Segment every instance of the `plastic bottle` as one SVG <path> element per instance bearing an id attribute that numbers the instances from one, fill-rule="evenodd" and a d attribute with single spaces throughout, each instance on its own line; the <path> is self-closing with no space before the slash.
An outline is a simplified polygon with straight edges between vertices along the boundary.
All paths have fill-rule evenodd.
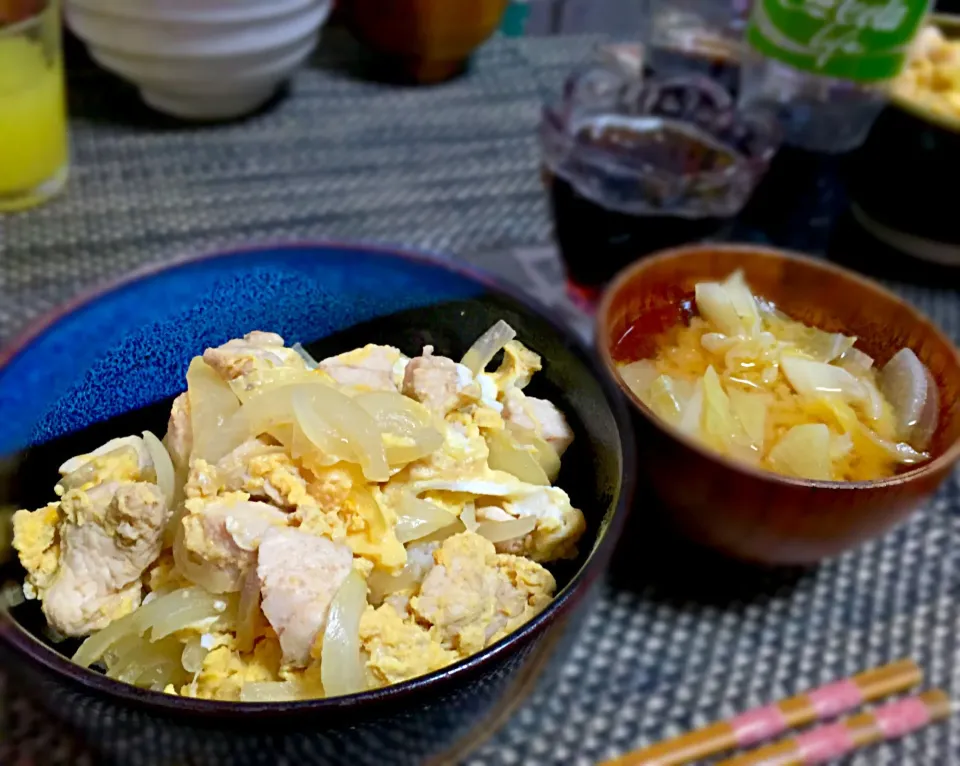
<path id="1" fill-rule="evenodd" d="M 755 0 L 747 32 L 747 49 L 741 75 L 741 105 L 774 109 L 783 124 L 787 143 L 810 151 L 836 153 L 852 150 L 862 143 L 885 102 L 884 84 L 897 75 L 904 66 L 907 50 L 928 11 L 929 0 Z"/>

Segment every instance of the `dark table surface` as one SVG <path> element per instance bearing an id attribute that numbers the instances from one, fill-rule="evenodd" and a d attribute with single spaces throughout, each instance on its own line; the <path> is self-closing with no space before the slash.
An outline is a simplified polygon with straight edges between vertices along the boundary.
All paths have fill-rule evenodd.
<path id="1" fill-rule="evenodd" d="M 355 76 L 356 52 L 334 35 L 281 99 L 250 119 L 223 126 L 183 126 L 151 113 L 136 101 L 135 92 L 76 57 L 70 83 L 74 166 L 67 194 L 41 209 L 0 220 L 0 340 L 7 340 L 30 320 L 86 288 L 142 265 L 241 242 L 285 239 L 344 238 L 402 243 L 462 258 L 516 282 L 589 335 L 590 322 L 566 301 L 539 175 L 535 132 L 541 99 L 595 43 L 589 38 L 494 40 L 479 53 L 472 72 L 456 82 L 429 89 L 390 88 Z M 903 656 L 913 656 L 924 665 L 930 682 L 960 697 L 960 601 L 960 481 L 955 477 L 928 506 L 887 536 L 820 567 L 759 575 L 704 556 L 679 568 L 640 539 L 624 539 L 625 556 L 604 587 L 572 648 L 508 722 L 466 760 L 471 766 L 503 764 L 587 764 L 749 707 Z M 960 340 L 960 307 L 956 275 L 916 263 L 867 238 L 847 219 L 843 160 L 783 152 L 734 235 L 823 255 L 876 276 L 930 314 L 956 340 Z M 98 763 L 96 756 L 8 685 L 0 672 L 0 764 Z M 960 722 L 954 721 L 849 759 L 858 766 L 960 763 Z"/>

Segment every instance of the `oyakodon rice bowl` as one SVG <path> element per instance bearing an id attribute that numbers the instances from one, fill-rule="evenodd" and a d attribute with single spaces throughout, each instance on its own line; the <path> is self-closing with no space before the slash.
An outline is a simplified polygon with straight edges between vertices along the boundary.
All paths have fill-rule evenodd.
<path id="1" fill-rule="evenodd" d="M 542 611 L 556 591 L 555 578 L 542 564 L 575 557 L 586 520 L 562 489 L 550 486 L 574 437 L 564 416 L 552 403 L 523 393 L 542 365 L 540 357 L 515 339 L 514 329 L 500 320 L 456 362 L 427 346 L 413 359 L 391 346 L 370 344 L 317 362 L 302 348 L 288 348 L 278 334 L 256 331 L 195 356 L 186 374 L 187 390 L 173 401 L 164 443 L 151 432 L 114 439 L 61 465 L 53 503 L 13 514 L 14 544 L 26 573 L 24 596 L 41 601 L 49 627 L 62 637 L 87 637 L 72 659 L 81 666 L 100 665 L 110 678 L 175 695 L 230 701 L 273 702 L 351 695 L 429 674 L 490 646 Z M 501 351 L 504 359 L 494 371 L 486 368 Z"/>
<path id="2" fill-rule="evenodd" d="M 60 385 L 57 399 L 41 383 L 28 391 L 45 406 L 12 409 L 4 452 L 28 410 L 42 442 L 14 457 L 10 497 L 26 512 L 17 516 L 32 600 L 15 607 L 0 636 L 31 660 L 16 666 L 37 693 L 123 763 L 135 740 L 139 763 L 243 763 L 280 752 L 306 763 L 379 762 L 386 746 L 400 763 L 420 763 L 428 753 L 445 753 L 491 710 L 539 665 L 560 627 L 557 619 L 609 554 L 624 459 L 613 402 L 575 342 L 490 285 L 425 260 L 358 248 L 320 246 L 257 251 L 192 262 L 131 282 L 67 314 L 0 368 L 0 402 L 10 401 L 8 385 L 48 363 L 35 354 L 51 336 L 73 348 L 82 334 L 102 359 L 84 370 L 61 364 L 60 375 L 83 390 Z M 118 542 L 102 530 L 138 503 L 174 509 L 150 545 L 125 551 L 127 564 L 146 560 L 138 609 L 129 588 L 106 593 L 97 607 L 72 613 L 42 570 L 54 559 L 50 545 L 38 550 L 42 565 L 29 555 L 30 528 L 52 519 L 49 502 L 58 510 L 58 570 L 84 535 Z M 222 288 L 224 275 L 236 276 L 236 292 L 257 294 L 256 316 L 233 317 L 218 306 L 215 332 L 173 322 L 191 342 L 134 332 L 138 362 L 126 368 L 125 339 L 92 337 L 91 316 L 124 308 L 138 327 L 170 311 L 149 297 L 162 278 L 190 279 L 187 315 Z M 494 619 L 481 628 L 459 623 L 445 639 L 441 622 L 461 606 L 446 598 L 463 575 L 497 593 Z M 327 315 L 349 305 L 347 316 L 297 326 L 275 303 L 294 300 L 283 277 L 289 270 L 301 289 L 314 288 Z M 229 353 L 258 346 L 287 373 L 272 369 L 251 387 L 233 378 Z M 316 472 L 347 498 L 332 516 L 284 482 Z M 467 348 L 492 324 L 499 328 L 486 339 L 505 346 L 503 318 L 520 335 L 482 376 Z M 358 406 L 378 427 L 386 468 L 350 424 Z M 380 351 L 392 362 L 382 390 L 351 377 Z M 537 410 L 539 399 L 566 415 L 574 439 L 551 485 L 567 433 L 560 417 L 555 434 Z M 457 370 L 451 398 L 414 390 L 440 368 Z M 163 397 L 183 389 L 184 371 L 191 391 L 176 402 L 137 388 L 151 372 L 167 375 Z M 341 574 L 334 587 L 296 592 L 302 569 Z M 192 466 L 174 432 L 160 445 L 170 412 L 190 425 Z M 307 353 L 268 334 L 242 337 L 251 327 L 276 328 L 292 341 L 328 335 Z M 225 427 L 227 392 L 241 420 L 261 419 L 257 437 Z M 460 474 L 427 477 L 414 469 L 450 465 L 452 453 Z M 277 409 L 297 418 L 296 436 L 276 423 Z M 212 444 L 200 424 L 204 411 L 217 413 Z M 486 455 L 473 463 L 455 451 L 471 445 Z M 372 284 L 391 292 L 369 311 Z M 474 482 L 472 487 L 427 486 L 437 480 Z M 433 572 L 441 586 L 431 606 L 428 582 Z M 116 489 L 103 514 L 92 501 Z M 183 419 L 184 403 L 211 398 Z M 544 369 L 524 387 L 539 355 Z M 78 650 L 89 671 L 66 660 Z M 344 295 L 341 302 L 329 295 L 331 281 Z M 213 349 L 188 367 L 190 354 Z M 55 479 L 56 467 L 81 455 Z M 222 462 L 232 452 L 244 468 Z M 138 528 L 119 524 L 122 539 Z M 121 437 L 92 458 L 91 450 Z M 315 492 L 327 504 L 337 493 Z M 269 263 L 269 277 L 255 273 Z"/>

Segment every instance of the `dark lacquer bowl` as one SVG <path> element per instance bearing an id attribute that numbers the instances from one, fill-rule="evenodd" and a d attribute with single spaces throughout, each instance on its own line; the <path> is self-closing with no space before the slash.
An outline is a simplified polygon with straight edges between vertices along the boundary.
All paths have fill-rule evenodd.
<path id="1" fill-rule="evenodd" d="M 941 265 L 960 269 L 960 228 L 956 220 L 956 194 L 952 191 L 960 168 L 960 117 L 937 112 L 924 103 L 894 92 L 889 106 L 882 112 L 861 149 L 853 155 L 849 182 L 854 214 L 862 226 L 878 239 L 909 255 Z M 929 20 L 950 38 L 960 38 L 960 16 L 935 15 Z"/>
<path id="2" fill-rule="evenodd" d="M 257 328 L 276 331 L 321 357 L 370 342 L 392 344 L 411 354 L 431 343 L 442 354 L 458 355 L 499 318 L 508 321 L 545 362 L 530 391 L 553 399 L 567 414 L 577 438 L 567 454 L 559 481 L 586 515 L 589 528 L 577 560 L 554 569 L 560 591 L 549 607 L 524 627 L 483 652 L 435 674 L 381 690 L 325 701 L 247 705 L 181 699 L 124 685 L 72 664 L 47 641 L 35 601 L 14 607 L 0 626 L 0 659 L 16 676 L 11 688 L 36 696 L 52 717 L 80 731 L 104 763 L 209 766 L 244 764 L 416 764 L 447 752 L 495 712 L 509 705 L 517 684 L 549 643 L 556 641 L 571 610 L 604 568 L 618 533 L 633 481 L 633 441 L 627 411 L 613 383 L 597 376 L 598 366 L 571 333 L 546 317 L 518 293 L 449 262 L 404 252 L 352 245 L 308 244 L 244 250 L 184 261 L 132 277 L 82 299 L 47 317 L 0 357 L 0 456 L 0 504 L 33 508 L 48 503 L 60 461 L 116 436 L 148 429 L 163 432 L 171 397 L 182 389 L 187 363 L 200 350 Z"/>
<path id="3" fill-rule="evenodd" d="M 696 541 L 744 559 L 771 564 L 808 564 L 836 555 L 889 529 L 910 514 L 947 478 L 960 453 L 960 353 L 934 324 L 905 302 L 873 282 L 828 263 L 782 251 L 745 245 L 697 245 L 670 250 L 639 261 L 621 272 L 608 289 L 600 306 L 597 342 L 605 365 L 632 404 L 642 470 L 659 498 L 667 518 Z M 637 323 L 650 343 L 638 347 L 640 357 L 653 353 L 653 335 L 678 321 L 677 304 L 693 298 L 696 282 L 722 279 L 741 268 L 755 293 L 773 301 L 790 316 L 823 329 L 858 336 L 858 346 L 883 366 L 897 350 L 909 346 L 931 371 L 939 387 L 942 408 L 929 462 L 889 479 L 863 482 L 832 482 L 797 479 L 766 472 L 720 456 L 661 421 L 636 397 L 616 374 L 614 349 L 628 327 Z"/>

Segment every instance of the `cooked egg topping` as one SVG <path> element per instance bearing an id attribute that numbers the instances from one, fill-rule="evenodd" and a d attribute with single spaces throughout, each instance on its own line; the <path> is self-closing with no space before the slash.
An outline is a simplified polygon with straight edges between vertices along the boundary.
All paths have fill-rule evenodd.
<path id="1" fill-rule="evenodd" d="M 373 344 L 317 362 L 273 333 L 256 332 L 208 350 L 189 365 L 187 391 L 175 399 L 163 444 L 151 433 L 117 439 L 64 463 L 55 491 L 59 500 L 35 511 L 19 511 L 14 518 L 14 545 L 27 572 L 24 595 L 40 601 L 50 626 L 65 636 L 86 638 L 73 660 L 103 668 L 112 678 L 176 695 L 231 701 L 273 701 L 341 695 L 392 684 L 437 670 L 487 647 L 527 622 L 548 604 L 557 586 L 545 563 L 575 556 L 586 522 L 564 491 L 552 485 L 573 435 L 563 415 L 550 401 L 528 396 L 524 390 L 543 365 L 539 356 L 516 340 L 514 331 L 501 321 L 456 362 L 428 346 L 412 359 L 395 348 Z M 504 361 L 488 370 L 500 350 Z"/>

